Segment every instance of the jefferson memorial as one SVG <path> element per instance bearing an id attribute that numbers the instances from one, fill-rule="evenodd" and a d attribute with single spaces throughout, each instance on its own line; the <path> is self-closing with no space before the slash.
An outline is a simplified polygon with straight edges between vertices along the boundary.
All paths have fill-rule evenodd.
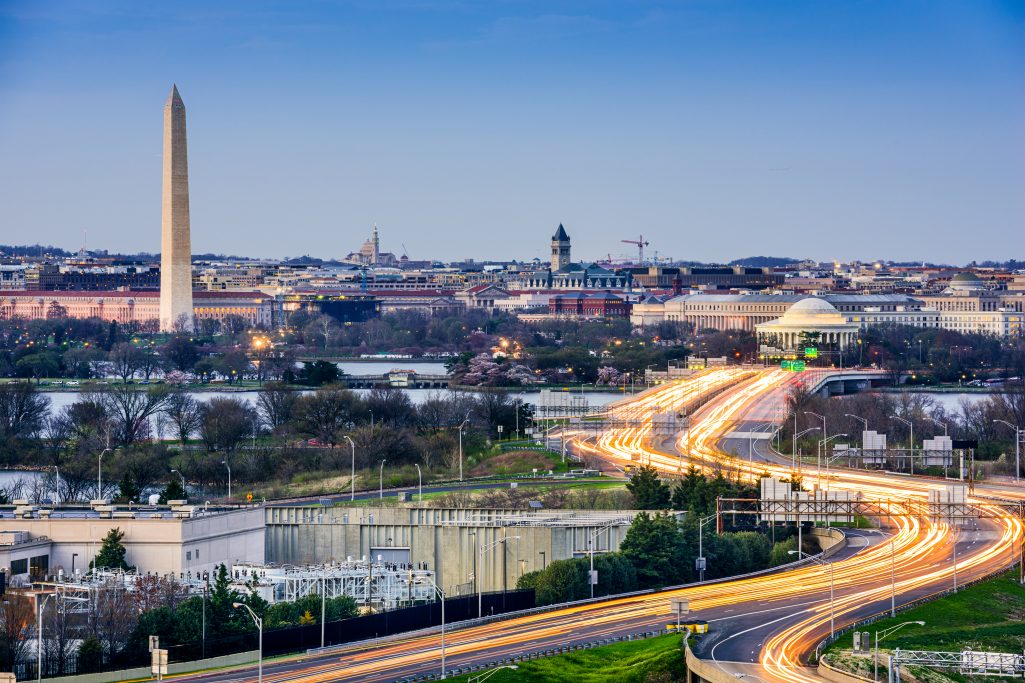
<path id="1" fill-rule="evenodd" d="M 810 297 L 801 300 L 791 306 L 780 318 L 756 325 L 756 331 L 759 338 L 768 340 L 773 338 L 779 346 L 789 349 L 799 348 L 810 336 L 817 335 L 819 342 L 825 344 L 834 344 L 842 348 L 854 343 L 858 335 L 859 325 L 846 319 L 832 304 L 820 298 Z"/>

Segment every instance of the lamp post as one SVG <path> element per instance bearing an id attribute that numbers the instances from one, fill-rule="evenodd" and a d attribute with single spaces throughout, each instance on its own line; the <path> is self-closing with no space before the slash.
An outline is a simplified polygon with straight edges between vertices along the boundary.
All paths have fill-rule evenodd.
<path id="1" fill-rule="evenodd" d="M 511 536 L 513 537 L 502 538 L 485 545 L 481 545 L 479 549 L 479 562 L 478 569 L 475 570 L 475 575 L 474 579 L 477 586 L 478 600 L 478 618 L 482 618 L 482 582 L 481 577 L 477 575 L 484 572 L 484 557 L 487 552 L 500 544 L 504 544 L 508 540 L 521 538 L 518 536 Z"/>
<path id="2" fill-rule="evenodd" d="M 262 639 L 263 621 L 247 604 L 235 602 L 231 606 L 236 609 L 243 608 L 248 611 L 258 629 L 258 683 L 262 683 Z"/>
<path id="3" fill-rule="evenodd" d="M 446 654 L 445 631 L 446 622 L 445 619 L 445 592 L 439 587 L 435 581 L 427 576 L 418 577 L 417 582 L 430 584 L 440 598 L 441 606 L 441 679 L 447 679 L 446 664 Z"/>
<path id="4" fill-rule="evenodd" d="M 909 442 L 910 464 L 910 474 L 914 475 L 914 450 L 913 427 L 913 422 L 907 419 L 897 416 L 891 416 L 892 418 L 901 422 L 909 426 Z"/>
<path id="5" fill-rule="evenodd" d="M 383 469 L 387 459 L 382 459 L 380 463 L 379 482 L 379 499 L 383 499 Z"/>
<path id="6" fill-rule="evenodd" d="M 825 463 L 826 475 L 826 486 L 828 490 L 830 477 L 829 476 L 829 460 L 828 453 L 826 449 L 827 444 L 834 439 L 849 436 L 845 433 L 838 433 L 823 439 L 819 442 L 822 454 L 822 458 Z M 821 468 L 819 473 L 820 481 L 821 486 Z M 827 527 L 828 525 L 828 515 L 827 517 Z"/>
<path id="7" fill-rule="evenodd" d="M 179 470 L 175 469 L 171 469 L 170 472 L 178 474 L 181 479 L 182 488 L 183 494 L 187 499 L 187 492 L 186 481 L 183 474 Z"/>
<path id="8" fill-rule="evenodd" d="M 355 481 L 355 445 L 352 439 L 347 434 L 343 438 L 348 441 L 351 447 L 352 457 L 350 484 L 350 500 L 354 501 Z"/>
<path id="9" fill-rule="evenodd" d="M 792 469 L 797 470 L 797 447 L 796 445 L 797 439 L 804 435 L 814 431 L 819 431 L 820 427 L 811 427 L 800 432 L 795 432 L 793 441 L 794 443 L 792 457 Z"/>
<path id="10" fill-rule="evenodd" d="M 232 498 L 231 491 L 231 470 L 230 465 L 225 461 L 227 460 L 222 460 L 222 464 L 227 468 L 228 478 L 228 502 L 230 503 Z"/>
<path id="11" fill-rule="evenodd" d="M 994 423 L 1001 423 L 1015 430 L 1015 455 L 1016 459 L 1015 480 L 1018 483 L 1020 475 L 1020 450 L 1022 431 L 1018 426 L 1004 420 L 996 419 Z"/>
<path id="12" fill-rule="evenodd" d="M 469 412 L 467 412 L 466 418 L 460 423 L 458 431 L 459 466 L 459 480 L 463 482 L 463 438 L 462 440 L 464 426 L 469 422 Z"/>
<path id="13" fill-rule="evenodd" d="M 420 465 L 417 463 L 414 464 L 418 472 L 418 501 L 422 506 L 422 471 Z"/>
<path id="14" fill-rule="evenodd" d="M 589 566 L 589 577 L 588 582 L 590 586 L 590 597 L 594 598 L 594 587 L 595 583 L 593 558 L 596 549 L 592 546 L 592 541 L 596 545 L 596 538 L 604 531 L 610 530 L 616 524 L 607 524 L 591 534 L 588 540 L 588 553 L 590 561 Z"/>
<path id="15" fill-rule="evenodd" d="M 55 486 L 55 490 L 56 498 L 60 500 L 60 484 L 61 482 L 59 468 L 57 465 L 54 465 L 56 481 Z M 59 500 L 54 500 L 54 505 L 58 504 Z"/>
<path id="16" fill-rule="evenodd" d="M 102 458 L 106 453 L 112 450 L 108 447 L 101 451 L 98 457 L 98 479 L 97 498 L 102 500 Z"/>
<path id="17" fill-rule="evenodd" d="M 704 582 L 705 566 L 705 559 L 703 555 L 703 525 L 712 519 L 717 518 L 717 512 L 716 514 L 712 514 L 700 520 L 698 524 L 699 530 L 699 554 L 697 559 L 698 563 L 699 578 L 699 582 Z"/>
<path id="18" fill-rule="evenodd" d="M 825 416 L 809 411 L 804 411 L 806 415 L 810 415 L 822 420 L 822 433 L 823 439 L 829 438 L 826 425 L 826 420 Z M 821 468 L 822 446 L 820 446 L 817 451 L 818 477 L 820 487 L 821 485 Z"/>
<path id="19" fill-rule="evenodd" d="M 884 630 L 875 632 L 874 672 L 874 681 L 879 681 L 878 667 L 879 663 L 879 641 L 903 627 L 912 624 L 922 626 L 926 625 L 924 621 L 908 621 Z"/>
<path id="20" fill-rule="evenodd" d="M 833 563 L 825 561 L 815 556 L 808 556 L 806 557 L 823 566 L 827 566 L 829 570 L 830 580 L 830 632 L 831 638 L 835 633 L 834 612 L 835 601 L 834 586 Z M 797 554 L 800 560 L 805 555 L 799 550 L 790 550 L 787 554 Z"/>
<path id="21" fill-rule="evenodd" d="M 37 681 L 41 681 L 42 663 L 42 618 L 45 607 L 50 598 L 57 594 L 47 594 L 41 601 L 37 598 Z"/>

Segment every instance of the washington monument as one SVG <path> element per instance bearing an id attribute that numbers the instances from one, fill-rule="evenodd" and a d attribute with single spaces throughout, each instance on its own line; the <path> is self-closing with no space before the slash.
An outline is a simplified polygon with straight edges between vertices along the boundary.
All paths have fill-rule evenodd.
<path id="1" fill-rule="evenodd" d="M 170 331 L 183 328 L 191 331 L 193 324 L 193 312 L 187 146 L 185 106 L 174 85 L 164 108 L 162 212 L 162 230 L 160 284 L 160 331 Z"/>

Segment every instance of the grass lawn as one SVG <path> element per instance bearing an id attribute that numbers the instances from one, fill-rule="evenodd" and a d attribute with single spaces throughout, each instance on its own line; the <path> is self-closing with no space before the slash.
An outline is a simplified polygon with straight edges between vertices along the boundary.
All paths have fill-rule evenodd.
<path id="1" fill-rule="evenodd" d="M 680 635 L 666 635 L 661 637 L 626 642 L 518 663 L 518 670 L 499 670 L 487 679 L 495 683 L 510 682 L 584 682 L 615 681 L 619 683 L 647 683 L 651 681 L 666 683 L 686 680 L 685 667 Z M 449 681 L 464 682 L 488 672 L 482 671 L 450 678 Z"/>
<path id="2" fill-rule="evenodd" d="M 874 633 L 907 621 L 925 621 L 925 626 L 909 625 L 889 636 L 880 643 L 880 673 L 885 677 L 885 654 L 896 648 L 942 651 L 960 651 L 967 648 L 979 651 L 991 651 L 1020 654 L 1025 648 L 1025 588 L 1016 581 L 1016 573 L 1001 576 L 900 614 L 895 619 L 886 619 L 861 628 L 874 639 Z M 870 675 L 872 658 L 854 657 L 850 655 L 853 635 L 848 634 L 827 649 L 830 662 L 847 669 Z M 963 681 L 972 679 L 959 675 L 955 670 L 930 670 L 929 678 L 941 673 L 949 680 Z"/>

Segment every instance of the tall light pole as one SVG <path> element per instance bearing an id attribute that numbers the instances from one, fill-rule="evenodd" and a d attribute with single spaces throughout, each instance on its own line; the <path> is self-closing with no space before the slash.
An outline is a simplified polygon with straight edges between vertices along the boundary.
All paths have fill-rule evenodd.
<path id="1" fill-rule="evenodd" d="M 415 462 L 415 466 L 418 472 L 418 501 L 421 506 L 422 504 L 422 471 L 419 464 Z"/>
<path id="2" fill-rule="evenodd" d="M 347 434 L 343 438 L 348 441 L 351 447 L 352 455 L 350 486 L 351 491 L 350 494 L 350 500 L 354 502 L 355 482 L 355 445 L 352 439 Z"/>
<path id="3" fill-rule="evenodd" d="M 1022 433 L 1022 430 L 1016 425 L 1006 421 L 997 419 L 994 423 L 1001 423 L 1015 430 L 1015 452 L 1016 456 L 1015 481 L 1019 481 L 1020 473 L 1020 449 Z"/>
<path id="4" fill-rule="evenodd" d="M 97 498 L 102 500 L 102 458 L 106 453 L 112 450 L 108 447 L 101 451 L 98 457 L 98 479 Z"/>
<path id="5" fill-rule="evenodd" d="M 596 551 L 592 544 L 597 545 L 597 537 L 604 531 L 610 530 L 616 524 L 607 524 L 591 534 L 588 540 L 588 553 L 590 561 L 588 582 L 590 586 L 590 597 L 594 598 L 594 587 L 595 583 L 593 558 Z M 611 542 L 607 545 L 611 546 Z"/>
<path id="6" fill-rule="evenodd" d="M 183 494 L 187 499 L 187 492 L 186 481 L 184 476 L 179 470 L 175 469 L 171 469 L 170 472 L 178 474 L 181 480 Z"/>
<path id="7" fill-rule="evenodd" d="M 232 498 L 231 491 L 231 470 L 230 465 L 225 461 L 227 460 L 222 460 L 222 464 L 224 464 L 227 469 L 228 477 L 228 500 L 230 504 Z"/>
<path id="8" fill-rule="evenodd" d="M 792 456 L 792 469 L 797 470 L 796 462 L 797 454 L 797 449 L 796 445 L 797 439 L 804 435 L 814 431 L 818 431 L 821 429 L 818 427 L 810 427 L 810 428 L 803 430 L 800 432 L 795 432 L 793 441 L 794 441 L 793 451 Z"/>
<path id="9" fill-rule="evenodd" d="M 445 592 L 438 586 L 436 582 L 428 577 L 424 576 L 417 579 L 421 582 L 426 582 L 430 584 L 440 598 L 441 608 L 441 679 L 447 679 L 446 665 L 445 620 Z"/>
<path id="10" fill-rule="evenodd" d="M 810 415 L 822 420 L 822 433 L 823 439 L 829 438 L 826 425 L 826 420 L 825 416 L 809 411 L 805 411 L 805 415 Z M 817 451 L 817 455 L 819 484 L 821 487 L 821 468 L 822 446 Z"/>
<path id="11" fill-rule="evenodd" d="M 706 563 L 703 554 L 703 525 L 712 519 L 717 518 L 717 512 L 716 514 L 712 514 L 700 520 L 698 524 L 699 530 L 699 555 L 697 559 L 699 575 L 699 582 L 703 582 L 706 567 Z"/>
<path id="12" fill-rule="evenodd" d="M 467 413 L 467 417 L 460 423 L 458 433 L 459 464 L 459 480 L 463 482 L 463 438 L 462 440 L 464 426 L 469 422 L 469 413 Z"/>
<path id="13" fill-rule="evenodd" d="M 875 632 L 874 676 L 874 681 L 879 681 L 878 667 L 879 661 L 879 641 L 901 628 L 908 625 L 915 624 L 921 626 L 925 625 L 925 621 L 909 621 L 897 625 L 885 630 Z"/>
<path id="14" fill-rule="evenodd" d="M 54 465 L 56 481 L 55 486 L 55 490 L 56 498 L 60 499 L 60 484 L 61 482 L 59 468 L 57 465 Z M 55 500 L 54 505 L 58 504 L 59 500 Z"/>
<path id="15" fill-rule="evenodd" d="M 249 606 L 243 603 L 236 602 L 231 605 L 236 609 L 243 608 L 248 611 L 258 629 L 258 683 L 262 683 L 262 643 L 263 621 Z"/>
<path id="16" fill-rule="evenodd" d="M 382 459 L 380 464 L 379 483 L 379 498 L 383 500 L 383 469 L 387 459 Z"/>
<path id="17" fill-rule="evenodd" d="M 46 603 L 56 594 L 47 594 L 41 601 L 37 598 L 37 681 L 41 681 L 42 663 L 42 618 Z"/>
<path id="18" fill-rule="evenodd" d="M 476 574 L 483 573 L 484 567 L 484 557 L 487 552 L 500 544 L 504 544 L 508 540 L 521 538 L 518 536 L 502 538 L 485 545 L 481 545 L 479 549 L 479 565 L 477 570 L 475 570 L 475 581 L 477 585 L 478 601 L 478 618 L 482 618 L 482 579 Z"/>
<path id="19" fill-rule="evenodd" d="M 833 562 L 827 562 L 813 555 L 810 555 L 806 557 L 823 566 L 828 567 L 830 578 L 830 633 L 832 638 L 835 633 L 835 622 L 834 624 L 835 605 Z M 797 554 L 800 559 L 803 555 L 800 550 L 790 550 L 787 554 Z"/>
<path id="20" fill-rule="evenodd" d="M 845 433 L 838 433 L 823 439 L 819 442 L 822 454 L 822 457 L 825 463 L 826 475 L 826 487 L 829 488 L 829 461 L 828 452 L 826 449 L 827 444 L 834 439 L 849 436 Z M 820 470 L 820 485 L 821 483 L 821 468 Z M 827 523 L 828 521 L 828 515 L 827 517 Z"/>
<path id="21" fill-rule="evenodd" d="M 914 475 L 914 450 L 913 427 L 913 422 L 907 419 L 897 416 L 891 416 L 892 418 L 901 422 L 909 426 L 909 437 L 910 469 L 910 474 Z"/>

